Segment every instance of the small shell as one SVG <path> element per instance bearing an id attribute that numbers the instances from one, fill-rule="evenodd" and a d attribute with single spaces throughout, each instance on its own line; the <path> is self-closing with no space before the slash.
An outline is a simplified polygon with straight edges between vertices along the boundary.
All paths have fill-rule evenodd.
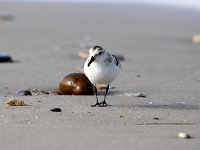
<path id="1" fill-rule="evenodd" d="M 132 97 L 140 97 L 145 98 L 147 96 L 141 93 L 125 93 L 125 96 Z"/>
<path id="2" fill-rule="evenodd" d="M 24 101 L 21 100 L 11 99 L 6 103 L 10 106 L 26 106 L 26 103 L 25 105 Z"/>
<path id="3" fill-rule="evenodd" d="M 179 138 L 186 139 L 191 138 L 189 134 L 182 132 L 181 131 L 178 135 Z"/>

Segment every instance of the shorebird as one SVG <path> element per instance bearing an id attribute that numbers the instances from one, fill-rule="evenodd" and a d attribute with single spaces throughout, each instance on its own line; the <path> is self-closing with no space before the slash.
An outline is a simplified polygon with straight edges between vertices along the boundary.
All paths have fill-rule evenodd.
<path id="1" fill-rule="evenodd" d="M 84 70 L 85 74 L 94 86 L 94 89 L 96 97 L 96 104 L 92 105 L 91 106 L 91 107 L 95 107 L 97 106 L 101 107 L 105 107 L 109 105 L 106 103 L 106 96 L 108 92 L 109 88 L 109 84 L 114 80 L 122 68 L 120 63 L 115 56 L 111 54 L 102 47 L 100 46 L 93 46 L 93 47 L 89 49 L 89 55 L 84 65 Z M 98 84 L 102 84 L 107 85 L 106 90 L 103 101 L 99 103 L 97 94 L 97 90 L 96 85 Z"/>

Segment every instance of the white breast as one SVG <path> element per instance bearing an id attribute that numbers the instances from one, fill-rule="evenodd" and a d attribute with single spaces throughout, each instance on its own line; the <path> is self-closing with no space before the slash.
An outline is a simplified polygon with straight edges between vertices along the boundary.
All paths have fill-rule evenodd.
<path id="1" fill-rule="evenodd" d="M 88 68 L 88 63 L 90 59 L 90 56 L 86 61 L 84 67 L 84 71 L 89 80 L 94 84 L 110 84 L 116 77 L 118 73 L 121 69 L 121 65 L 120 67 L 118 67 L 113 63 L 112 62 L 110 63 L 102 61 L 106 58 L 99 59 L 92 62 L 90 66 Z"/>

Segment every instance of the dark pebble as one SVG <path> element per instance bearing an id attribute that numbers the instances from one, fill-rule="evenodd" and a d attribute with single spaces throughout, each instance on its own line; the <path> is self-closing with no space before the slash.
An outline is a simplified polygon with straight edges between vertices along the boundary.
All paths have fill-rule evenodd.
<path id="1" fill-rule="evenodd" d="M 16 92 L 16 95 L 19 96 L 32 96 L 32 93 L 28 90 L 24 90 Z"/>
<path id="2" fill-rule="evenodd" d="M 146 98 L 146 95 L 142 94 L 140 95 L 139 95 L 136 97 Z"/>
<path id="3" fill-rule="evenodd" d="M 63 111 L 59 108 L 54 108 L 49 111 L 55 112 L 59 112 Z"/>
<path id="4" fill-rule="evenodd" d="M 0 62 L 12 62 L 12 57 L 10 55 L 6 54 L 1 54 L 0 52 Z"/>

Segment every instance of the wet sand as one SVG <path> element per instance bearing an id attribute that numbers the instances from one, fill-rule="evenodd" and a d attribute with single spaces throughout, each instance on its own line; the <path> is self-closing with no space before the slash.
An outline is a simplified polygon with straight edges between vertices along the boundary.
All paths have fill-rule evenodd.
<path id="1" fill-rule="evenodd" d="M 0 63 L 0 132 L 0 147 L 5 150 L 9 149 L 47 149 L 137 149 L 199 149 L 200 145 L 200 69 L 200 45 L 192 43 L 192 36 L 200 32 L 200 12 L 192 10 L 159 6 L 132 4 L 89 4 L 67 3 L 4 3 L 0 3 L 0 14 L 13 16 L 11 20 L 0 20 L 0 51 L 11 55 L 14 61 L 13 63 Z M 77 72 L 76 66 L 82 67 L 85 62 L 78 57 L 78 51 L 88 51 L 80 47 L 80 43 L 85 41 L 89 36 L 91 41 L 124 56 L 126 60 L 121 62 L 123 69 L 111 86 L 116 88 L 110 90 L 106 101 L 113 106 L 102 108 L 93 108 L 89 106 L 95 103 L 95 96 L 78 96 L 38 95 L 23 97 L 16 97 L 15 93 L 20 90 L 29 89 L 37 89 L 47 91 L 53 91 L 57 89 L 60 81 L 69 73 Z M 21 107 L 10 107 L 6 105 L 6 101 L 11 98 L 23 100 L 30 105 Z M 179 132 L 185 132 L 191 135 L 192 139 L 181 139 L 177 137 Z M 130 97 L 124 93 L 144 93 L 146 98 Z M 57 106 L 63 111 L 55 113 L 49 110 Z M 101 94 L 100 99 L 104 99 Z"/>

